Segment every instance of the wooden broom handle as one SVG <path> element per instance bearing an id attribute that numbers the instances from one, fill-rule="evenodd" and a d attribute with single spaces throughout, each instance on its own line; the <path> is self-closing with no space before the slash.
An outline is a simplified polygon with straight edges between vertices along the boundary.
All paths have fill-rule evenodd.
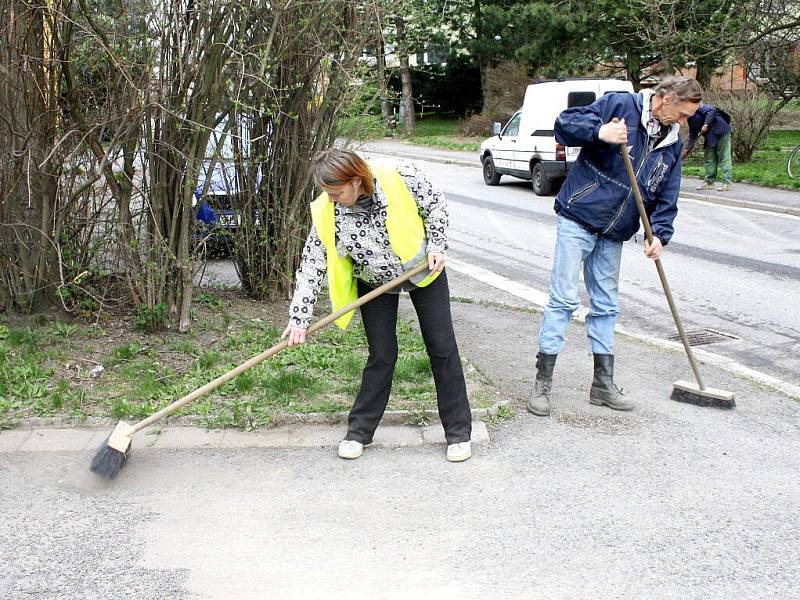
<path id="1" fill-rule="evenodd" d="M 679 334 L 700 390 L 705 389 L 697 363 L 690 345 L 669 286 L 663 266 L 659 258 L 655 262 L 661 283 Z M 636 176 L 629 153 L 625 144 L 621 144 L 620 149 L 631 184 L 633 192 L 648 243 L 652 245 L 653 237 L 652 229 L 646 212 Z"/>
<path id="2" fill-rule="evenodd" d="M 215 390 L 245 371 L 288 347 L 288 341 L 284 340 L 243 363 L 146 418 L 134 424 L 132 433 L 135 433 L 169 415 L 193 401 Z M 427 259 L 417 266 L 391 281 L 378 287 L 344 307 L 334 312 L 310 325 L 306 332 L 308 336 L 332 323 L 340 317 L 353 310 L 360 307 L 378 296 L 398 286 L 427 269 Z"/>

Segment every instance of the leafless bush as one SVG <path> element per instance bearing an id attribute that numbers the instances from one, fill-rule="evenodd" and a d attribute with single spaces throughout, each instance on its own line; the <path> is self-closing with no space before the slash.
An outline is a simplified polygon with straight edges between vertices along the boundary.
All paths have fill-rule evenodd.
<path id="1" fill-rule="evenodd" d="M 464 120 L 461 131 L 464 136 L 478 136 L 485 137 L 491 135 L 492 123 L 497 122 L 505 123 L 522 105 L 527 87 L 531 81 L 527 74 L 524 66 L 518 63 L 507 61 L 496 67 L 487 69 L 484 78 L 484 108 L 481 114 L 471 116 Z"/>
<path id="2" fill-rule="evenodd" d="M 54 230 L 60 225 L 57 206 L 59 174 L 57 164 L 47 161 L 54 151 L 56 121 L 52 61 L 40 41 L 44 28 L 44 6 L 13 0 L 1 0 L 0 5 L 0 89 L 0 301 L 6 309 L 33 310 L 54 296 L 50 283 L 57 279 L 57 265 L 53 260 L 55 239 Z"/>
<path id="3" fill-rule="evenodd" d="M 713 91 L 706 94 L 706 101 L 725 110 L 731 117 L 732 132 L 731 139 L 733 156 L 737 161 L 744 162 L 751 160 L 754 151 L 763 143 L 767 136 L 774 116 L 779 109 L 780 101 L 768 94 L 754 89 L 750 90 L 726 91 Z"/>
<path id="4" fill-rule="evenodd" d="M 518 63 L 508 61 L 502 63 L 498 66 L 487 70 L 484 83 L 484 108 L 483 113 L 497 120 L 507 121 L 523 103 L 526 88 L 531 81 L 524 66 Z"/>
<path id="5" fill-rule="evenodd" d="M 492 129 L 492 124 L 494 120 L 491 116 L 482 113 L 468 117 L 462 122 L 461 129 L 462 135 L 467 136 L 487 137 L 491 135 Z"/>
<path id="6" fill-rule="evenodd" d="M 234 151 L 239 193 L 233 196 L 243 222 L 235 238 L 235 258 L 244 289 L 252 296 L 261 299 L 287 296 L 293 287 L 293 278 L 310 221 L 308 206 L 314 192 L 310 166 L 312 156 L 333 143 L 340 110 L 355 92 L 361 80 L 357 67 L 358 57 L 368 38 L 368 13 L 359 12 L 354 3 L 344 0 L 287 4 L 284 10 L 271 14 L 261 34 L 254 32 L 251 52 L 242 57 L 242 85 L 236 92 L 237 102 L 230 114 L 230 134 Z M 271 43 L 273 47 L 269 54 L 260 50 Z M 305 28 L 298 28 L 296 23 L 306 23 Z"/>
<path id="7" fill-rule="evenodd" d="M 167 305 L 169 321 L 182 331 L 188 328 L 196 258 L 192 202 L 200 173 L 215 150 L 208 142 L 214 129 L 225 127 L 236 149 L 238 191 L 234 198 L 243 220 L 236 256 L 247 290 L 261 298 L 288 290 L 308 220 L 307 205 L 313 190 L 307 167 L 311 154 L 332 142 L 337 110 L 347 89 L 369 20 L 367 6 L 350 1 L 170 0 L 154 3 L 138 1 L 112 4 L 90 0 L 0 0 L 0 169 L 0 304 L 28 311 L 38 303 L 60 299 L 67 309 L 102 307 L 119 300 L 117 284 L 112 299 L 98 282 L 119 278 L 130 304 L 148 310 Z"/>

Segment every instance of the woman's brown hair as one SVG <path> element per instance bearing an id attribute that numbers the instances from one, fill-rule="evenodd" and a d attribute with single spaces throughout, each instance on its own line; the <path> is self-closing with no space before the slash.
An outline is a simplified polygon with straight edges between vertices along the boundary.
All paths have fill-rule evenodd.
<path id="1" fill-rule="evenodd" d="M 323 188 L 334 188 L 348 183 L 357 178 L 361 180 L 361 188 L 364 195 L 371 196 L 374 192 L 373 174 L 368 164 L 354 152 L 347 150 L 333 148 L 316 153 L 312 162 L 313 175 L 316 183 Z"/>

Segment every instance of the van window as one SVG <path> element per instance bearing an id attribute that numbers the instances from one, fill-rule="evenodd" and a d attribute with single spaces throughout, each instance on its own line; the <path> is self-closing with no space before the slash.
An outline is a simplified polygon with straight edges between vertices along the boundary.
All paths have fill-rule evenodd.
<path id="1" fill-rule="evenodd" d="M 592 103 L 596 100 L 596 96 L 594 92 L 577 91 L 577 92 L 568 92 L 568 108 L 588 105 Z"/>
<path id="2" fill-rule="evenodd" d="M 509 121 L 502 135 L 507 136 L 511 136 L 513 137 L 518 135 L 521 117 L 521 113 L 518 113 Z"/>

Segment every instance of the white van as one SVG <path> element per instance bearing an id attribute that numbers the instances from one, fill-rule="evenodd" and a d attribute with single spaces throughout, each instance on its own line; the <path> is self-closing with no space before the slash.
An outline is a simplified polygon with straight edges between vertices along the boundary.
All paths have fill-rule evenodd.
<path id="1" fill-rule="evenodd" d="M 562 182 L 580 151 L 580 147 L 567 147 L 556 143 L 554 135 L 554 124 L 558 115 L 567 108 L 591 104 L 599 97 L 610 92 L 634 92 L 631 82 L 619 79 L 564 78 L 531 84 L 527 87 L 522 108 L 514 114 L 501 131 L 499 122 L 494 124 L 495 136 L 484 141 L 480 147 L 480 160 L 483 166 L 483 175 L 486 185 L 498 185 L 501 175 L 509 175 L 531 181 L 534 192 L 538 195 L 549 195 L 555 184 Z"/>

